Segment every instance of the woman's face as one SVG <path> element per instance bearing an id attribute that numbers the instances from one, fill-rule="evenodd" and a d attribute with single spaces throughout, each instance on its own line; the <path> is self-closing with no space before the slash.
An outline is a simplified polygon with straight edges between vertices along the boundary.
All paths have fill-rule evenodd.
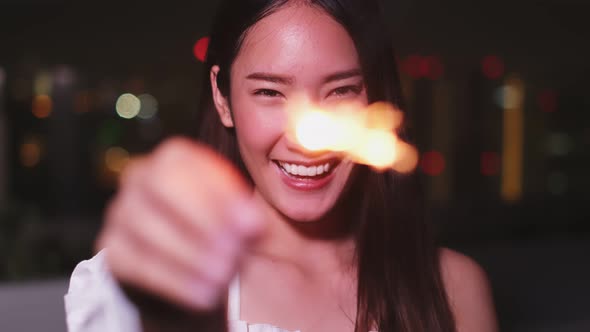
<path id="1" fill-rule="evenodd" d="M 282 8 L 254 25 L 247 35 L 240 51 L 231 69 L 231 93 L 230 98 L 233 123 L 226 119 L 225 124 L 234 125 L 242 158 L 255 184 L 256 190 L 270 205 L 289 218 L 298 221 L 316 221 L 332 208 L 342 193 L 351 174 L 353 164 L 332 152 L 311 153 L 300 147 L 285 134 L 288 116 L 287 103 L 303 97 L 307 101 L 328 108 L 342 102 L 354 102 L 368 104 L 356 49 L 351 38 L 342 26 L 321 10 L 305 5 L 293 5 Z"/>

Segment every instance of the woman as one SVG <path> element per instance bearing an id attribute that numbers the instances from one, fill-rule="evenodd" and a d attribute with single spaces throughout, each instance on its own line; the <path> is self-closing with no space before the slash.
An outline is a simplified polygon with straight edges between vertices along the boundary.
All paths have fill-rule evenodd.
<path id="1" fill-rule="evenodd" d="M 474 261 L 454 251 L 435 248 L 423 221 L 415 177 L 391 172 L 377 173 L 364 166 L 355 165 L 338 153 L 305 151 L 285 135 L 286 105 L 296 95 L 326 108 L 345 102 L 371 103 L 384 100 L 403 108 L 392 46 L 375 0 L 237 0 L 224 2 L 214 26 L 207 59 L 206 93 L 203 97 L 200 144 L 179 138 L 166 141 L 151 155 L 133 163 L 123 175 L 121 188 L 108 210 L 97 248 L 109 248 L 76 268 L 65 303 L 70 331 L 138 331 L 137 309 L 121 294 L 118 283 L 131 285 L 195 312 L 211 312 L 228 302 L 228 323 L 231 332 L 260 331 L 476 331 L 497 331 L 489 287 L 484 272 Z M 398 134 L 408 140 L 407 134 L 402 130 Z M 208 143 L 220 156 L 202 143 Z"/>

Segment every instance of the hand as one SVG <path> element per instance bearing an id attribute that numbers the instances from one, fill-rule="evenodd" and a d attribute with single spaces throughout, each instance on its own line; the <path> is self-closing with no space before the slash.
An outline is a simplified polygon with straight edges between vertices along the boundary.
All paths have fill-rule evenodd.
<path id="1" fill-rule="evenodd" d="M 150 155 L 131 162 L 122 175 L 120 190 L 108 207 L 103 228 L 96 243 L 97 249 L 107 248 L 107 262 L 112 273 L 119 282 L 141 289 L 187 309 L 203 311 L 213 310 L 220 305 L 245 251 L 264 232 L 264 222 L 261 209 L 251 199 L 251 190 L 239 173 L 230 163 L 205 146 L 185 139 L 175 138 L 165 142 Z"/>

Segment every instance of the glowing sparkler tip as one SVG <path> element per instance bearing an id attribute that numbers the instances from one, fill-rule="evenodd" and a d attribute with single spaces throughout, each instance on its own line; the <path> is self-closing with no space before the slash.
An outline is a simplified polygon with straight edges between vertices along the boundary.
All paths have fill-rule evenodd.
<path id="1" fill-rule="evenodd" d="M 416 167 L 418 160 L 417 151 L 410 145 L 398 139 L 394 131 L 400 126 L 403 120 L 403 114 L 392 105 L 384 102 L 380 102 L 367 106 L 344 103 L 338 105 L 328 112 L 307 103 L 297 103 L 290 105 L 288 111 L 291 118 L 291 127 L 293 137 L 297 143 L 305 149 L 311 151 L 336 151 L 346 153 L 351 160 L 357 163 L 369 165 L 376 170 L 381 171 L 392 168 L 403 173 L 412 171 Z"/>

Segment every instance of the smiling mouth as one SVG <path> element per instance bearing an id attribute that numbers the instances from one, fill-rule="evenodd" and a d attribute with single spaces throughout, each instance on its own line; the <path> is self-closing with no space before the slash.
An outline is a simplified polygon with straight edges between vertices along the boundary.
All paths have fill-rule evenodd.
<path id="1" fill-rule="evenodd" d="M 276 160 L 272 160 L 284 173 L 290 177 L 302 180 L 306 179 L 311 180 L 321 179 L 326 177 L 333 173 L 334 169 L 340 164 L 341 160 L 335 158 L 333 159 L 327 160 L 320 162 L 301 164 L 303 163 L 289 162 Z"/>

